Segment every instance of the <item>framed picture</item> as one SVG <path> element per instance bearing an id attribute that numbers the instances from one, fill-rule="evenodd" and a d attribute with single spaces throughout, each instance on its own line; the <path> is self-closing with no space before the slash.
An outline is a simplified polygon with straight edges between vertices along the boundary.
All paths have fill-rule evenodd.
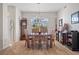
<path id="1" fill-rule="evenodd" d="M 76 12 L 71 15 L 71 24 L 74 24 L 79 23 L 79 11 Z"/>
<path id="2" fill-rule="evenodd" d="M 63 26 L 63 19 L 60 19 L 59 22 L 59 26 Z"/>

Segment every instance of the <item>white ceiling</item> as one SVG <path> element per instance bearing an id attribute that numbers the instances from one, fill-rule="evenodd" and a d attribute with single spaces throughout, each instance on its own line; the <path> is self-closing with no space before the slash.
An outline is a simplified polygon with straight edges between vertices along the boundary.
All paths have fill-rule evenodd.
<path id="1" fill-rule="evenodd" d="M 15 5 L 17 7 L 22 11 L 29 12 L 56 12 L 60 10 L 60 9 L 65 7 L 66 5 L 66 3 L 13 3 L 10 5 Z"/>

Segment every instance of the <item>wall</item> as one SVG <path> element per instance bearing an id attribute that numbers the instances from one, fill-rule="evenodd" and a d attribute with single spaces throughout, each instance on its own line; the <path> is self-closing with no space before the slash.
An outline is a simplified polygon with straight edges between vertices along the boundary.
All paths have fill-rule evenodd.
<path id="1" fill-rule="evenodd" d="M 16 10 L 16 23 L 15 21 L 16 25 L 15 27 L 16 37 L 16 42 L 19 41 L 20 37 L 20 21 L 21 13 L 19 9 L 17 7 Z"/>
<path id="2" fill-rule="evenodd" d="M 5 4 L 3 4 L 3 49 L 9 46 L 10 39 L 9 32 L 9 22 L 8 18 L 7 5 Z"/>
<path id="3" fill-rule="evenodd" d="M 13 39 L 16 42 L 19 41 L 20 38 L 20 24 L 19 24 L 20 22 L 19 22 L 20 21 L 20 10 L 17 7 L 9 5 L 8 7 L 9 8 L 9 11 L 8 11 L 10 13 L 10 17 L 11 19 L 9 19 L 13 21 L 13 29 L 11 31 L 13 35 L 12 36 L 10 35 L 12 40 Z M 13 37 L 13 38 L 12 38 Z"/>
<path id="4" fill-rule="evenodd" d="M 79 31 L 79 23 L 76 24 L 71 24 L 71 14 L 77 11 L 79 11 L 79 4 L 76 3 L 73 3 L 73 4 L 67 4 L 66 8 L 61 9 L 58 13 L 58 18 L 57 18 L 57 22 L 59 19 L 63 19 L 63 25 L 64 23 L 68 23 L 70 25 L 70 28 L 71 30 L 78 30 Z M 59 25 L 59 24 L 58 24 Z M 59 27 L 59 26 L 58 27 Z"/>
<path id="5" fill-rule="evenodd" d="M 2 8 L 3 6 L 3 40 L 2 38 L 3 42 L 3 49 L 4 49 L 10 46 L 15 42 L 19 41 L 19 36 L 20 36 L 19 32 L 20 34 L 19 29 L 19 20 L 18 16 L 19 18 L 19 13 L 15 6 L 9 5 L 6 3 L 7 4 L 3 4 Z M 11 26 L 10 24 L 10 20 L 12 20 Z M 16 10 L 17 10 L 17 11 L 16 12 Z M 1 26 L 1 25 L 0 24 L 0 26 Z"/>
<path id="6" fill-rule="evenodd" d="M 3 47 L 3 23 L 2 25 L 3 19 L 3 7 L 1 3 L 0 5 L 0 51 Z"/>
<path id="7" fill-rule="evenodd" d="M 9 16 L 8 14 L 9 26 L 9 30 L 10 42 L 9 44 L 12 45 L 14 43 L 15 39 L 16 36 L 14 35 L 16 34 L 15 31 L 15 27 L 16 23 L 15 25 L 16 17 L 16 8 L 17 7 L 13 6 L 8 5 L 7 8 L 8 8 L 8 12 Z"/>
<path id="8" fill-rule="evenodd" d="M 48 18 L 48 32 L 51 33 L 53 29 L 54 31 L 55 27 L 55 23 L 56 17 L 56 13 L 51 13 L 53 12 L 49 13 L 51 12 L 40 12 L 40 16 L 39 13 L 35 12 L 22 12 L 22 17 L 26 17 L 27 19 L 27 27 L 28 33 L 31 33 L 32 31 L 31 21 L 32 17 L 37 17 L 35 16 Z"/>

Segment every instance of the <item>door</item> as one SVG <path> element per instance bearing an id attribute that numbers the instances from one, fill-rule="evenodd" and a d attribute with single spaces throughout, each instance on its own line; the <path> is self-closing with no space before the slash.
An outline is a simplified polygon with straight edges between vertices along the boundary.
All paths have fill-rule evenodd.
<path id="1" fill-rule="evenodd" d="M 15 23 L 16 19 L 15 14 L 16 16 L 15 11 L 15 7 L 13 6 L 8 6 L 8 21 L 9 25 L 8 23 L 9 29 L 9 44 L 11 45 L 15 42 L 14 38 L 15 40 L 15 35 L 14 37 L 15 33 Z"/>

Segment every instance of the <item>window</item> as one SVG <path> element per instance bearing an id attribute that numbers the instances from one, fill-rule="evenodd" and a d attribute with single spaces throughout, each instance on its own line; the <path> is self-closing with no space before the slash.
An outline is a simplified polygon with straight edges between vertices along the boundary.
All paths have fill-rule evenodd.
<path id="1" fill-rule="evenodd" d="M 39 32 L 39 31 L 43 32 L 47 32 L 48 23 L 48 19 L 43 17 L 40 18 L 34 17 L 31 19 L 32 25 L 32 32 Z"/>

